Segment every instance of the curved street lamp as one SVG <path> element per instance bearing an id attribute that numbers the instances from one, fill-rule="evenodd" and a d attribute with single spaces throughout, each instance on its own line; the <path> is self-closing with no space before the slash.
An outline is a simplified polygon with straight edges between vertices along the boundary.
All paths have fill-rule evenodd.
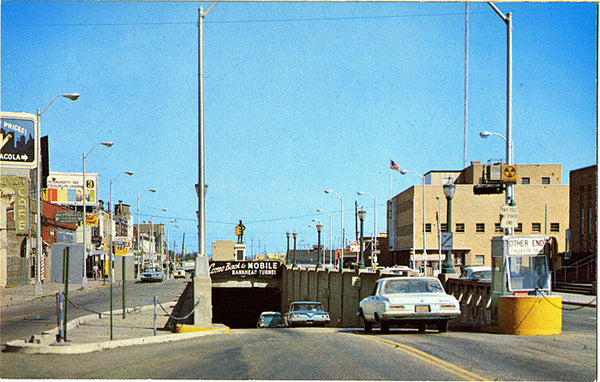
<path id="1" fill-rule="evenodd" d="M 91 153 L 98 145 L 102 145 L 108 148 L 112 147 L 114 143 L 112 142 L 98 142 L 89 150 L 87 154 L 84 151 L 83 156 L 83 163 L 82 186 L 82 200 L 83 236 L 83 279 L 82 284 L 85 285 L 87 284 L 87 260 L 88 256 L 87 239 L 87 222 L 86 191 L 87 187 L 86 180 L 86 159 Z"/>
<path id="2" fill-rule="evenodd" d="M 452 201 L 455 191 L 455 186 L 452 182 L 448 184 L 444 184 L 443 187 L 444 193 L 447 200 L 447 231 L 450 235 L 452 232 L 452 228 L 451 226 L 452 222 L 451 217 Z M 443 265 L 442 272 L 444 274 L 454 274 L 455 271 L 452 260 L 452 251 L 450 247 L 447 252 L 446 258 Z"/>
<path id="3" fill-rule="evenodd" d="M 36 145 L 37 166 L 36 173 L 37 182 L 36 187 L 36 282 L 34 288 L 34 295 L 42 295 L 42 285 L 41 262 L 43 249 L 42 236 L 42 205 L 43 201 L 41 193 L 41 185 L 42 181 L 41 166 L 41 117 L 44 113 L 57 98 L 62 97 L 74 101 L 80 97 L 80 94 L 76 93 L 66 93 L 55 96 L 47 106 L 41 111 L 37 108 L 37 114 Z M 83 277 L 85 280 L 85 272 Z"/>

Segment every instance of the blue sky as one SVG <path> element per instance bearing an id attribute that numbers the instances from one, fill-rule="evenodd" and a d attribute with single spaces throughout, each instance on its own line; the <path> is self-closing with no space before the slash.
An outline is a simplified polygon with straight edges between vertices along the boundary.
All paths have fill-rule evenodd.
<path id="1" fill-rule="evenodd" d="M 286 246 L 285 231 L 298 231 L 298 247 L 316 244 L 316 231 L 308 226 L 312 218 L 321 219 L 329 239 L 329 216 L 315 212 L 318 207 L 333 213 L 333 243 L 339 242 L 340 199 L 322 191 L 331 188 L 343 197 L 346 237 L 354 237 L 354 200 L 367 211 L 366 234 L 372 234 L 373 200 L 367 196 L 356 196 L 357 191 L 369 192 L 377 198 L 378 232 L 385 232 L 390 157 L 401 167 L 423 174 L 428 171 L 463 168 L 464 3 L 318 3 L 219 2 L 204 20 L 207 252 L 214 240 L 235 240 L 234 228 L 240 218 L 245 223 L 248 253 L 284 253 Z M 113 148 L 97 147 L 87 159 L 87 171 L 99 173 L 100 199 L 109 199 L 109 181 L 121 171 L 135 171 L 133 177 L 120 177 L 113 186 L 113 201 L 122 200 L 135 208 L 136 197 L 151 187 L 158 192 L 141 196 L 141 219 L 161 222 L 176 219 L 178 227 L 169 224 L 171 242 L 186 233 L 186 248 L 197 250 L 196 209 L 198 102 L 197 95 L 198 7 L 209 8 L 211 2 L 63 2 L 3 1 L 1 5 L 1 110 L 34 113 L 59 93 L 81 92 L 79 101 L 57 100 L 42 117 L 42 135 L 50 135 L 50 171 L 81 171 L 82 154 L 99 141 L 115 141 Z M 501 11 L 513 13 L 513 130 L 515 163 L 558 163 L 563 165 L 563 183 L 568 183 L 569 171 L 596 163 L 596 5 L 592 3 L 497 3 Z M 505 158 L 504 142 L 495 136 L 484 140 L 477 135 L 482 129 L 505 134 L 506 50 L 506 26 L 485 2 L 469 4 L 469 84 L 467 162 Z M 416 176 L 393 173 L 394 195 L 420 181 Z"/>

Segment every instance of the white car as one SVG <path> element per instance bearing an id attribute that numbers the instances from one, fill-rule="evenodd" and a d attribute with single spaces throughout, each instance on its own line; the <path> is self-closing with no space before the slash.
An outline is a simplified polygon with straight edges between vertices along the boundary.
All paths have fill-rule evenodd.
<path id="1" fill-rule="evenodd" d="M 330 317 L 329 313 L 324 311 L 321 302 L 311 302 L 303 301 L 301 302 L 295 302 L 291 303 L 289 309 L 284 315 L 284 322 L 287 327 L 300 326 L 324 326 L 330 322 Z"/>
<path id="2" fill-rule="evenodd" d="M 185 270 L 181 269 L 176 269 L 173 275 L 174 278 L 186 278 L 186 274 Z"/>
<path id="3" fill-rule="evenodd" d="M 161 268 L 157 267 L 153 267 L 155 268 L 145 268 L 141 275 L 141 281 L 144 282 L 152 282 L 156 281 L 161 282 L 164 280 L 164 273 Z"/>
<path id="4" fill-rule="evenodd" d="M 459 316 L 461 312 L 458 301 L 453 296 L 446 293 L 441 283 L 437 278 L 429 277 L 386 277 L 378 280 L 372 296 L 360 300 L 358 314 L 362 317 L 365 331 L 371 331 L 373 324 L 378 324 L 382 333 L 388 332 L 391 325 L 400 326 L 416 326 L 420 332 L 424 332 L 428 324 L 435 324 L 439 332 L 446 332 L 448 327 L 448 321 Z"/>

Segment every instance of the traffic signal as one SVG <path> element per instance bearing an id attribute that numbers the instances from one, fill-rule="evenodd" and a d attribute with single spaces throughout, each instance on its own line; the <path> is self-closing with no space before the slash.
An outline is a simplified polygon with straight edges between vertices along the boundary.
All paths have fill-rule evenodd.
<path id="1" fill-rule="evenodd" d="M 473 190 L 473 191 L 475 195 L 489 194 L 501 194 L 504 190 L 504 185 L 500 183 L 495 183 L 497 184 L 482 184 L 474 185 Z"/>

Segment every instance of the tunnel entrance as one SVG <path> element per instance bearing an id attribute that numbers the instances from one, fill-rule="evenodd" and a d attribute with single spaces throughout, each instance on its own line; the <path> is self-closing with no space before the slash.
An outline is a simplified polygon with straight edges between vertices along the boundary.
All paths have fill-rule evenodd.
<path id="1" fill-rule="evenodd" d="M 279 288 L 246 288 L 224 287 L 212 287 L 213 322 L 225 324 L 231 328 L 255 328 L 261 311 L 280 311 L 281 307 L 281 292 Z"/>

